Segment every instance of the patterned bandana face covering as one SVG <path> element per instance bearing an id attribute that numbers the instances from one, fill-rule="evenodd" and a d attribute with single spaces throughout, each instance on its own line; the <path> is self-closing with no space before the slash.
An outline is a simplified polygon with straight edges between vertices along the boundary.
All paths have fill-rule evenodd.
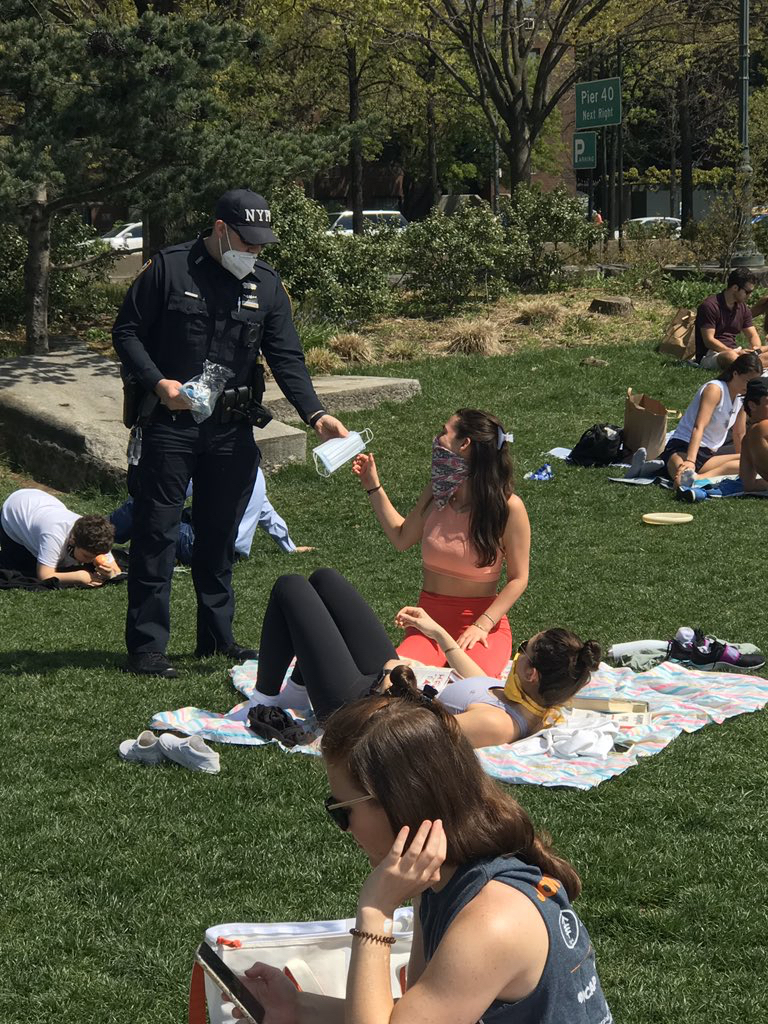
<path id="1" fill-rule="evenodd" d="M 432 452 L 431 475 L 433 498 L 438 509 L 444 508 L 466 478 L 469 472 L 469 462 L 461 456 L 454 453 L 449 449 L 439 444 L 439 437 L 433 440 Z"/>

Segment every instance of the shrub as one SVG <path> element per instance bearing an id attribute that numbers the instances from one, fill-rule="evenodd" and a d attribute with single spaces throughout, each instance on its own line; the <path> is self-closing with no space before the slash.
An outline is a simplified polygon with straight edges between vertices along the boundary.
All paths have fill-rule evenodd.
<path id="1" fill-rule="evenodd" d="M 347 362 L 366 363 L 372 362 L 374 357 L 374 348 L 370 340 L 361 334 L 353 332 L 335 335 L 327 343 L 329 348 Z"/>
<path id="2" fill-rule="evenodd" d="M 514 311 L 514 322 L 528 326 L 553 326 L 561 323 L 564 318 L 566 311 L 558 302 L 548 299 L 533 299 L 520 304 Z"/>
<path id="3" fill-rule="evenodd" d="M 500 221 L 504 225 L 505 243 L 510 252 L 514 269 L 510 282 L 525 290 L 546 291 L 554 284 L 558 284 L 567 257 L 584 251 L 599 240 L 600 230 L 598 226 L 587 222 L 581 202 L 561 187 L 545 194 L 538 186 L 518 185 L 510 196 L 499 198 Z"/>
<path id="4" fill-rule="evenodd" d="M 420 354 L 415 342 L 405 338 L 400 338 L 387 345 L 385 353 L 387 359 L 397 362 L 402 361 L 411 361 L 417 358 Z"/>
<path id="5" fill-rule="evenodd" d="M 301 189 L 293 185 L 275 191 L 270 198 L 275 233 L 281 242 L 266 254 L 283 278 L 293 300 L 309 305 L 317 319 L 353 326 L 383 315 L 391 309 L 394 299 L 389 279 L 392 268 L 394 240 L 386 231 L 372 235 L 347 237 L 327 234 L 328 218 L 323 207 L 304 196 Z"/>
<path id="6" fill-rule="evenodd" d="M 111 311 L 112 307 L 106 304 L 104 294 L 96 285 L 103 281 L 106 271 L 114 262 L 118 255 L 111 250 L 104 251 L 99 259 L 87 266 L 68 270 L 55 270 L 56 265 L 76 263 L 98 253 L 99 248 L 87 245 L 96 239 L 95 231 L 86 225 L 76 213 L 53 220 L 51 243 L 51 264 L 49 303 L 49 321 L 54 324 L 79 319 L 98 313 Z M 24 265 L 27 255 L 27 241 L 15 226 L 4 224 L 0 236 L 0 323 L 21 324 L 25 315 L 24 296 Z"/>
<path id="7" fill-rule="evenodd" d="M 504 230 L 487 205 L 476 207 L 465 205 L 450 217 L 434 210 L 424 221 L 411 224 L 403 234 L 399 248 L 404 268 L 409 275 L 408 286 L 418 293 L 427 306 L 437 310 L 454 308 L 478 292 L 494 300 L 505 290 L 510 259 Z"/>
<path id="8" fill-rule="evenodd" d="M 334 351 L 322 346 L 317 346 L 307 351 L 305 357 L 307 367 L 311 374 L 330 374 L 338 371 L 342 369 L 344 365 L 342 360 Z"/>
<path id="9" fill-rule="evenodd" d="M 392 310 L 395 302 L 395 294 L 389 279 L 392 272 L 395 241 L 390 233 L 378 230 L 375 234 L 359 236 L 328 236 L 331 243 L 330 280 L 322 290 L 316 289 L 311 293 L 319 311 L 339 323 L 356 326 L 384 315 Z"/>
<path id="10" fill-rule="evenodd" d="M 451 324 L 448 330 L 446 351 L 452 354 L 475 355 L 493 355 L 499 352 L 499 342 L 500 334 L 498 325 L 486 319 L 478 318 L 470 320 L 458 320 Z"/>

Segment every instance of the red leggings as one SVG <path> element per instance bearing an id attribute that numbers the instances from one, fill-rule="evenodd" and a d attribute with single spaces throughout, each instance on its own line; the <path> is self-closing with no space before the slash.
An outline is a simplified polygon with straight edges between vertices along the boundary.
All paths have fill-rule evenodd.
<path id="1" fill-rule="evenodd" d="M 422 591 L 417 604 L 456 639 L 467 626 L 472 624 L 489 605 L 489 597 L 466 597 L 448 596 Z M 487 675 L 499 678 L 511 657 L 512 637 L 508 619 L 504 615 L 487 636 L 488 648 L 479 642 L 466 652 Z M 397 655 L 419 661 L 426 665 L 444 667 L 447 663 L 445 656 L 436 641 L 428 638 L 414 628 L 409 628 L 403 641 L 397 648 Z"/>

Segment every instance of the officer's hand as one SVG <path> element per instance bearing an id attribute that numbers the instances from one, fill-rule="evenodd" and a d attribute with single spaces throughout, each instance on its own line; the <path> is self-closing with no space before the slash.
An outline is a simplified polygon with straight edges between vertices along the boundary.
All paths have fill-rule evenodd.
<path id="1" fill-rule="evenodd" d="M 315 422 L 314 428 L 321 439 L 323 441 L 338 437 L 346 437 L 349 432 L 342 422 L 330 415 L 326 414 Z"/>
<path id="2" fill-rule="evenodd" d="M 172 411 L 188 410 L 191 406 L 189 400 L 181 391 L 182 383 L 175 380 L 165 379 L 161 379 L 156 385 L 154 389 L 162 404 Z"/>

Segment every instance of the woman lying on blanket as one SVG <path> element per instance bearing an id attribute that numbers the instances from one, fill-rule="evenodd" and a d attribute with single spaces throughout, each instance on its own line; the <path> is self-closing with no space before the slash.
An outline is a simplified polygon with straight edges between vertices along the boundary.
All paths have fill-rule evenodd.
<path id="1" fill-rule="evenodd" d="M 509 443 L 511 439 L 495 416 L 479 410 L 462 408 L 449 418 L 432 444 L 431 478 L 414 507 L 404 518 L 393 506 L 381 484 L 373 454 L 358 454 L 353 465 L 387 539 L 401 552 L 420 543 L 423 563 L 423 586 L 417 603 L 447 630 L 461 649 L 470 650 L 484 673 L 498 676 L 510 659 L 512 638 L 507 613 L 529 584 L 530 527 L 525 505 L 514 492 Z M 411 628 L 398 648 L 400 657 L 413 658 L 426 665 L 445 666 L 445 657 L 435 642 Z M 506 567 L 507 583 L 497 592 L 503 563 Z"/>
<path id="2" fill-rule="evenodd" d="M 291 574 L 279 578 L 272 589 L 263 623 L 256 692 L 251 703 L 303 709 L 309 701 L 321 723 L 335 710 L 365 695 L 392 684 L 399 695 L 416 686 L 411 667 L 399 658 L 385 630 L 365 600 L 345 578 L 333 569 L 319 569 L 309 578 Z M 565 629 L 553 629 L 540 633 L 521 645 L 506 683 L 488 677 L 454 639 L 421 608 L 404 608 L 397 614 L 396 623 L 417 629 L 436 643 L 458 675 L 468 677 L 448 685 L 437 699 L 453 714 L 474 748 L 512 742 L 540 729 L 558 718 L 557 708 L 587 683 L 601 656 L 598 644 L 583 641 Z M 280 686 L 294 656 L 297 660 L 291 678 L 281 693 Z"/>
<path id="3" fill-rule="evenodd" d="M 763 368 L 757 353 L 745 352 L 732 362 L 720 376 L 699 388 L 694 399 L 684 414 L 661 456 L 669 477 L 677 487 L 683 486 L 690 487 L 697 478 L 709 475 L 727 475 L 739 472 L 739 450 L 745 430 L 745 419 L 742 407 L 742 399 L 749 381 L 762 375 Z M 733 440 L 736 455 L 717 455 L 718 450 L 724 445 L 730 428 L 733 428 Z"/>
<path id="4" fill-rule="evenodd" d="M 358 896 L 345 1000 L 299 991 L 279 968 L 257 962 L 245 972 L 244 981 L 266 1010 L 265 1020 L 282 1024 L 440 1022 L 444 1024 L 524 1024 L 606 1024 L 613 1020 L 598 978 L 592 941 L 571 905 L 582 887 L 573 866 L 553 852 L 547 837 L 537 834 L 524 808 L 486 776 L 456 721 L 438 703 L 413 705 L 410 701 L 377 697 L 355 702 L 334 714 L 327 724 L 321 745 L 330 791 L 325 807 L 336 823 L 355 840 L 373 867 Z M 406 991 L 396 1003 L 392 998 L 390 954 L 394 910 L 407 901 L 413 902 L 414 924 Z"/>

